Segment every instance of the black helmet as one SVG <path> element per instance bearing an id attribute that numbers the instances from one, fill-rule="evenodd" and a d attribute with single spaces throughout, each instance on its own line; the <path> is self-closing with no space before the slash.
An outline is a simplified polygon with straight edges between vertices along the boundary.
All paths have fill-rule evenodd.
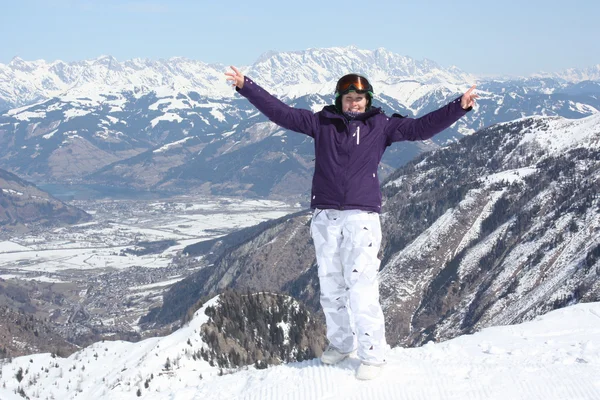
<path id="1" fill-rule="evenodd" d="M 336 107 L 341 110 L 341 96 L 352 91 L 361 94 L 367 94 L 368 99 L 366 109 L 370 108 L 373 96 L 373 88 L 366 78 L 357 74 L 347 74 L 338 80 L 335 91 L 335 99 Z"/>

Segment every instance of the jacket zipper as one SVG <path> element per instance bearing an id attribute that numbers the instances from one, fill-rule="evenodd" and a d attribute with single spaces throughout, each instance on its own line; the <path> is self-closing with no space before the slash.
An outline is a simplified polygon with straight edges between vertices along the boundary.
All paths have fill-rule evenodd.
<path id="1" fill-rule="evenodd" d="M 346 190 L 347 178 L 347 174 L 348 168 L 344 168 L 344 191 L 343 204 L 340 208 L 342 209 L 340 210 L 344 210 L 346 202 L 347 188 Z M 360 142 L 360 126 L 357 126 L 356 133 L 357 140 L 356 143 L 358 146 Z M 348 154 L 347 152 L 348 158 L 348 163 L 350 160 L 350 147 L 348 147 Z"/>
<path id="2" fill-rule="evenodd" d="M 346 149 L 347 160 L 347 164 L 345 165 L 344 172 L 343 183 L 342 187 L 343 191 L 343 198 L 342 203 L 340 206 L 340 210 L 344 210 L 345 208 L 347 192 L 347 178 L 348 164 L 350 160 L 350 151 L 349 146 L 344 146 L 345 151 Z M 345 121 L 347 129 L 349 135 L 350 131 L 351 124 Z"/>
<path id="3" fill-rule="evenodd" d="M 341 205 L 340 206 L 340 210 L 344 210 L 345 208 L 347 191 L 346 187 L 347 183 L 347 176 L 348 168 L 344 168 L 344 173 L 343 186 L 342 184 L 343 190 L 343 200 Z M 360 143 L 360 126 L 357 126 L 356 134 L 357 138 L 357 145 L 361 144 Z M 341 117 L 341 118 L 344 122 L 349 132 L 349 129 L 351 125 L 345 118 Z M 348 163 L 350 160 L 350 150 L 351 149 L 347 148 Z"/>

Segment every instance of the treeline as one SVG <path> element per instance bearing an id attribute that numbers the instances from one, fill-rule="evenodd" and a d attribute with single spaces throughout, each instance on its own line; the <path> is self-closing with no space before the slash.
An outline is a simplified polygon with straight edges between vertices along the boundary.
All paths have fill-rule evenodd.
<path id="1" fill-rule="evenodd" d="M 196 356 L 208 361 L 211 365 L 226 368 L 233 368 L 253 364 L 260 368 L 269 365 L 315 358 L 321 353 L 325 343 L 325 329 L 322 323 L 311 316 L 304 306 L 292 298 L 281 294 L 240 292 L 228 290 L 220 296 L 218 305 L 214 307 L 210 306 L 205 309 L 211 320 L 202 326 L 202 338 L 209 348 L 200 350 Z"/>
<path id="2" fill-rule="evenodd" d="M 142 256 L 150 254 L 159 254 L 168 249 L 168 248 L 177 244 L 177 241 L 169 239 L 170 240 L 150 241 L 145 241 L 137 243 L 134 248 L 127 248 L 120 251 L 119 255 L 124 255 L 129 254 L 137 256 Z"/>
<path id="3" fill-rule="evenodd" d="M 62 357 L 67 357 L 75 350 L 75 346 L 66 341 L 55 331 L 47 320 L 38 319 L 31 314 L 5 306 L 0 306 L 0 359 L 14 357 L 33 353 L 44 352 L 50 352 Z M 16 339 L 21 344 L 16 343 Z"/>

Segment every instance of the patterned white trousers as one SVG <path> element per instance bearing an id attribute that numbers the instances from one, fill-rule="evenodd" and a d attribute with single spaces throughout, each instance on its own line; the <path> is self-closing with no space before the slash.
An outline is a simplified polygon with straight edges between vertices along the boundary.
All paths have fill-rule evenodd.
<path id="1" fill-rule="evenodd" d="M 331 345 L 343 353 L 350 353 L 358 347 L 358 356 L 363 362 L 376 365 L 385 363 L 384 355 L 386 347 L 384 317 L 379 301 L 378 273 L 380 261 L 377 257 L 381 242 L 381 228 L 378 213 L 358 210 L 327 210 L 315 209 L 311 224 L 311 233 L 315 247 L 321 291 L 320 301 L 326 318 L 327 337 Z"/>

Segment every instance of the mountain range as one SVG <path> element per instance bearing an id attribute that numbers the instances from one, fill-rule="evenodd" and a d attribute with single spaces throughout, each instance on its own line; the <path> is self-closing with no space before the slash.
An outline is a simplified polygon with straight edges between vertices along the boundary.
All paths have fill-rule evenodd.
<path id="1" fill-rule="evenodd" d="M 227 86 L 223 74 L 227 67 L 178 58 L 154 61 L 138 59 L 122 62 L 106 55 L 97 59 L 72 63 L 14 60 L 7 65 L 0 65 L 0 99 L 8 110 L 0 115 L 0 166 L 33 182 L 86 183 L 149 190 L 271 197 L 299 200 L 306 198 L 313 166 L 314 154 L 310 138 L 287 131 L 272 124 L 244 99 Z M 444 68 L 429 60 L 418 61 L 381 49 L 369 50 L 348 47 L 264 54 L 251 66 L 241 67 L 245 73 L 288 104 L 316 111 L 333 102 L 332 93 L 337 77 L 352 71 L 368 75 L 375 88 L 375 103 L 389 114 L 397 112 L 407 116 L 420 116 L 441 106 L 459 95 L 477 80 L 480 99 L 477 109 L 429 142 L 397 144 L 387 151 L 381 164 L 380 176 L 384 177 L 419 154 L 451 143 L 484 127 L 530 115 L 557 115 L 569 118 L 580 118 L 596 113 L 600 108 L 600 83 L 592 80 L 600 76 L 597 67 L 551 76 L 540 74 L 536 77 L 505 80 L 479 79 L 454 67 Z"/>

